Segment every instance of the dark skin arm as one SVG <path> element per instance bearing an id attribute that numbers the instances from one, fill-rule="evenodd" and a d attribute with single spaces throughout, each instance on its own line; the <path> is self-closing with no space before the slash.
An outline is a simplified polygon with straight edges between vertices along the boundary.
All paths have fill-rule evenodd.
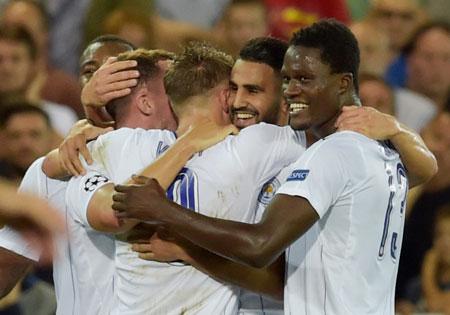
<path id="1" fill-rule="evenodd" d="M 0 299 L 7 295 L 29 270 L 33 264 L 33 261 L 29 259 L 8 250 L 4 248 L 0 248 Z"/>
<path id="2" fill-rule="evenodd" d="M 184 239 L 170 237 L 166 232 L 162 234 L 159 228 L 159 232 L 154 234 L 148 244 L 148 238 L 146 243 L 135 243 L 132 248 L 139 253 L 139 257 L 143 259 L 162 262 L 168 262 L 176 260 L 182 260 L 219 281 L 223 281 L 278 300 L 283 300 L 284 284 L 284 255 L 282 255 L 271 265 L 265 268 L 256 268 L 243 265 L 217 255 L 210 252 Z"/>
<path id="3" fill-rule="evenodd" d="M 168 200 L 159 184 L 154 180 L 148 179 L 144 185 L 116 186 L 116 193 L 113 197 L 113 209 L 119 212 L 117 215 L 123 218 L 135 218 L 143 221 L 160 223 L 170 230 L 175 232 L 195 244 L 219 255 L 247 265 L 259 268 L 266 267 L 276 260 L 288 246 L 305 233 L 319 218 L 317 213 L 306 199 L 300 197 L 281 194 L 276 195 L 266 210 L 260 224 L 249 224 L 204 216 L 184 208 L 179 205 Z"/>

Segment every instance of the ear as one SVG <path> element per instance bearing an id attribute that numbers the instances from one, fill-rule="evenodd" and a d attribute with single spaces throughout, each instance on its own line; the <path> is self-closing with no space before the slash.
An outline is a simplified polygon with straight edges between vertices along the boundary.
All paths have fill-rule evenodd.
<path id="1" fill-rule="evenodd" d="M 154 104 L 146 87 L 142 87 L 144 88 L 141 88 L 137 91 L 135 100 L 137 105 L 137 107 L 142 114 L 146 116 L 149 116 L 153 114 L 154 108 Z"/>
<path id="2" fill-rule="evenodd" d="M 221 89 L 218 96 L 219 100 L 219 101 L 224 112 L 227 113 L 229 112 L 229 103 L 228 105 L 229 99 L 229 88 L 225 88 Z"/>
<path id="3" fill-rule="evenodd" d="M 348 92 L 353 86 L 353 74 L 351 73 L 342 73 L 340 77 L 340 83 L 338 92 L 340 96 Z"/>

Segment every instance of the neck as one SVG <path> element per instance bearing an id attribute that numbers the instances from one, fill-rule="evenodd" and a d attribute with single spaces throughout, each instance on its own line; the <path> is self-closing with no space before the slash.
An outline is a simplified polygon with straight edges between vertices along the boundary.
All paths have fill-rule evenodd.
<path id="1" fill-rule="evenodd" d="M 204 96 L 196 96 L 189 99 L 181 104 L 175 105 L 175 108 L 181 109 L 177 111 L 178 120 L 178 127 L 176 131 L 177 137 L 181 136 L 188 131 L 191 126 L 196 124 L 206 118 L 211 118 L 211 113 L 210 106 L 212 106 L 211 102 L 209 98 Z"/>
<path id="2" fill-rule="evenodd" d="M 335 124 L 342 111 L 340 110 L 344 106 L 348 106 L 352 105 L 361 106 L 361 102 L 357 94 L 353 91 L 344 96 L 343 97 L 340 102 L 339 110 L 329 119 L 320 125 L 312 128 L 312 131 L 315 137 L 319 139 L 323 138 L 331 134 L 335 133 L 337 129 Z"/>

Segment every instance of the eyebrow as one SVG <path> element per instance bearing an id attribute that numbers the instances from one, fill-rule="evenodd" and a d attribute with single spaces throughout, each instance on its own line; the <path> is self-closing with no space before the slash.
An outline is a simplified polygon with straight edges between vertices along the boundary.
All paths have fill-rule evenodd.
<path id="1" fill-rule="evenodd" d="M 263 91 L 266 90 L 262 87 L 258 85 L 250 84 L 246 84 L 242 85 L 248 90 L 254 90 Z"/>

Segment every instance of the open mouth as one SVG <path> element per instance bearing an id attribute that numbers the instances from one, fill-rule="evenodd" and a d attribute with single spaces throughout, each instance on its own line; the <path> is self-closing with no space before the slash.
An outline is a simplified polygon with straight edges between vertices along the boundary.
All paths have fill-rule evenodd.
<path id="1" fill-rule="evenodd" d="M 234 114 L 233 115 L 234 119 L 244 120 L 251 119 L 255 117 L 256 117 L 256 113 L 248 112 L 242 112 L 236 111 L 232 113 Z"/>
<path id="2" fill-rule="evenodd" d="M 304 110 L 308 108 L 310 106 L 304 103 L 291 103 L 289 107 L 290 114 L 295 114 Z"/>

